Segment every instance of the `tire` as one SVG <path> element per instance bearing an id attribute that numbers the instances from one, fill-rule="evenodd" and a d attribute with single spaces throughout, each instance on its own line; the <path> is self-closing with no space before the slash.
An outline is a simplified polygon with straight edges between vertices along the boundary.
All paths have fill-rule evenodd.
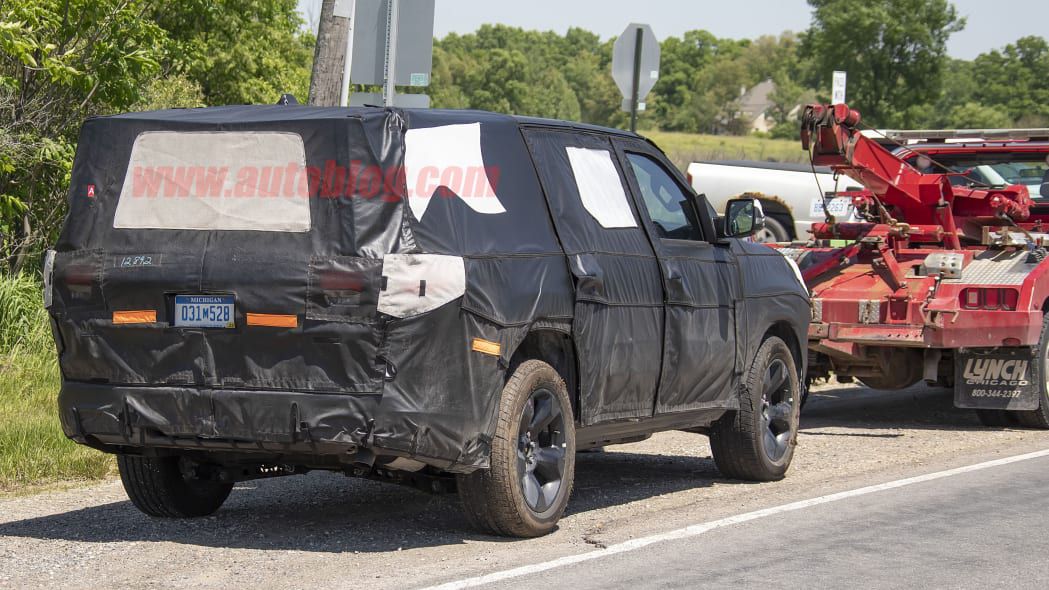
<path id="1" fill-rule="evenodd" d="M 765 219 L 765 228 L 755 233 L 752 240 L 757 243 L 765 243 L 790 242 L 790 235 L 783 222 L 769 214 Z"/>
<path id="2" fill-rule="evenodd" d="M 710 442 L 714 460 L 721 473 L 729 478 L 753 481 L 776 481 L 784 477 L 793 457 L 798 427 L 802 392 L 793 356 L 785 342 L 777 337 L 770 337 L 762 343 L 745 377 L 745 387 L 739 410 L 729 412 L 711 427 Z"/>
<path id="3" fill-rule="evenodd" d="M 458 489 L 467 518 L 475 528 L 498 535 L 525 538 L 542 536 L 554 530 L 567 505 L 574 479 L 575 450 L 575 430 L 571 404 L 565 383 L 555 369 L 541 361 L 529 360 L 518 366 L 502 391 L 497 426 L 492 442 L 490 468 L 458 476 Z"/>
<path id="4" fill-rule="evenodd" d="M 1040 389 L 1039 406 L 1036 410 L 1010 412 L 1020 425 L 1028 428 L 1049 429 L 1049 313 L 1044 316 L 1040 338 L 1035 356 L 1032 363 L 1033 370 L 1031 374 L 1036 380 Z"/>
<path id="5" fill-rule="evenodd" d="M 233 489 L 233 483 L 186 479 L 181 472 L 178 457 L 167 457 L 157 458 L 128 455 L 118 455 L 117 460 L 121 481 L 130 501 L 141 511 L 150 516 L 168 518 L 185 518 L 207 516 L 218 510 Z"/>

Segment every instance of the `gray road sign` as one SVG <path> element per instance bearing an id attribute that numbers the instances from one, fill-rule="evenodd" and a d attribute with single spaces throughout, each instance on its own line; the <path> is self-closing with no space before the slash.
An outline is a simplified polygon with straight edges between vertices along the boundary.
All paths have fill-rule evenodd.
<path id="1" fill-rule="evenodd" d="M 403 108 L 426 109 L 430 107 L 430 96 L 423 94 L 407 94 L 399 93 L 394 95 L 393 100 L 393 106 Z M 383 105 L 384 101 L 382 93 L 353 93 L 350 97 L 349 102 L 349 106 Z"/>
<path id="2" fill-rule="evenodd" d="M 638 85 L 636 99 L 642 101 L 655 85 L 659 76 L 660 46 L 649 25 L 632 23 L 616 41 L 613 48 L 612 75 L 624 98 L 631 99 L 633 95 L 633 84 L 635 61 L 639 64 Z M 641 32 L 641 45 L 640 60 L 636 60 L 636 51 L 639 28 Z"/>
<path id="3" fill-rule="evenodd" d="M 644 110 L 642 101 L 658 81 L 659 74 L 660 46 L 649 25 L 631 23 L 616 41 L 613 48 L 612 75 L 624 98 L 623 109 L 631 113 L 630 130 L 635 132 L 638 110 Z"/>
<path id="4" fill-rule="evenodd" d="M 397 85 L 410 86 L 429 86 L 432 63 L 433 29 L 435 5 L 434 0 L 398 0 L 394 70 L 394 80 Z M 385 45 L 387 30 L 388 0 L 356 0 L 356 18 L 353 24 L 353 44 L 351 70 L 351 80 L 354 84 L 383 85 L 386 56 Z"/>

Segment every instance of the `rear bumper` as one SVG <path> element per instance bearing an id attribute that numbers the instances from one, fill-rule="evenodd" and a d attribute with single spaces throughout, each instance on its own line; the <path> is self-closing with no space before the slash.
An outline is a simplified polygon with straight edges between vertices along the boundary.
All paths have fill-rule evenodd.
<path id="1" fill-rule="evenodd" d="M 408 457 L 442 470 L 465 473 L 487 465 L 488 445 L 479 442 L 468 457 L 459 449 L 450 457 L 425 452 L 447 445 L 448 439 L 434 440 L 435 432 L 447 432 L 450 425 L 419 424 L 418 416 L 383 412 L 380 392 L 347 395 L 212 389 L 189 387 L 145 387 L 105 385 L 66 381 L 58 399 L 63 432 L 74 441 L 113 453 L 155 450 L 202 453 L 229 457 L 256 458 L 261 462 L 277 461 L 329 467 L 374 462 L 377 457 Z"/>
<path id="2" fill-rule="evenodd" d="M 945 314 L 941 325 L 885 324 L 852 324 L 813 322 L 809 327 L 808 336 L 810 340 L 827 340 L 839 343 L 851 343 L 872 346 L 884 346 L 945 349 L 966 348 L 991 348 L 1005 346 L 1033 346 L 1038 343 L 1042 324 L 1042 313 L 1029 311 L 1006 312 L 998 311 L 967 311 Z"/>

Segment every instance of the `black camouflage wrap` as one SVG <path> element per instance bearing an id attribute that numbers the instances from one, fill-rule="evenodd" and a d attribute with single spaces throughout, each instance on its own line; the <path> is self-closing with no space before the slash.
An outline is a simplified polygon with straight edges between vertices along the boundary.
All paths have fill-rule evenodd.
<path id="1" fill-rule="evenodd" d="M 582 210 L 564 146 L 641 151 L 663 158 L 651 145 L 632 134 L 480 112 L 245 106 L 138 113 L 89 119 L 83 126 L 71 180 L 68 217 L 55 250 L 51 314 L 63 380 L 59 401 L 63 431 L 74 440 L 116 453 L 155 448 L 249 454 L 316 465 L 337 465 L 379 457 L 410 457 L 444 471 L 467 472 L 486 466 L 500 392 L 519 345 L 538 329 L 571 336 L 577 372 L 577 422 L 583 427 L 625 420 L 644 430 L 644 418 L 698 410 L 738 408 L 739 377 L 772 327 L 792 335 L 801 364 L 809 315 L 807 294 L 784 258 L 769 248 L 738 241 L 681 244 L 653 239 L 635 203 L 638 228 L 605 230 Z M 304 233 L 138 229 L 114 229 L 113 218 L 135 138 L 144 131 L 284 131 L 302 136 L 307 165 L 321 169 L 330 160 L 394 170 L 403 163 L 406 130 L 480 122 L 483 164 L 500 170 L 497 191 L 506 213 L 481 215 L 456 198 L 434 198 L 420 224 L 406 203 L 404 180 L 384 184 L 380 195 L 345 194 L 325 197 L 325 174 L 309 180 L 311 229 Z M 421 315 L 399 319 L 377 312 L 385 254 L 445 254 L 465 259 L 466 287 L 464 296 Z M 174 294 L 232 293 L 237 301 L 235 329 L 177 328 L 173 325 Z M 361 278 L 360 296 L 351 302 L 328 296 L 324 276 L 342 272 Z M 295 329 L 246 326 L 247 311 L 297 316 Z M 118 325 L 112 321 L 117 310 L 157 310 L 157 323 Z M 501 344 L 498 356 L 472 350 L 475 337 Z M 121 264 L 128 256 L 150 256 L 151 266 Z M 636 180 L 618 163 L 626 185 L 636 192 Z"/>

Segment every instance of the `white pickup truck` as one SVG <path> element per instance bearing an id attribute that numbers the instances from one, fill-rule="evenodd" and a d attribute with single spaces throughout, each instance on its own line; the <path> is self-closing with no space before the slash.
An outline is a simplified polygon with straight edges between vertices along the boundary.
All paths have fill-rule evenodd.
<path id="1" fill-rule="evenodd" d="M 696 192 L 705 194 L 716 211 L 723 211 L 728 199 L 745 195 L 761 200 L 766 217 L 765 230 L 753 237 L 756 242 L 785 242 L 808 239 L 811 223 L 825 220 L 821 199 L 826 198 L 827 210 L 840 221 L 856 221 L 850 197 L 833 197 L 837 192 L 862 190 L 859 184 L 844 176 L 836 179 L 829 168 L 816 167 L 815 171 L 807 164 L 796 164 L 749 161 L 692 162 L 687 169 L 687 178 Z"/>

